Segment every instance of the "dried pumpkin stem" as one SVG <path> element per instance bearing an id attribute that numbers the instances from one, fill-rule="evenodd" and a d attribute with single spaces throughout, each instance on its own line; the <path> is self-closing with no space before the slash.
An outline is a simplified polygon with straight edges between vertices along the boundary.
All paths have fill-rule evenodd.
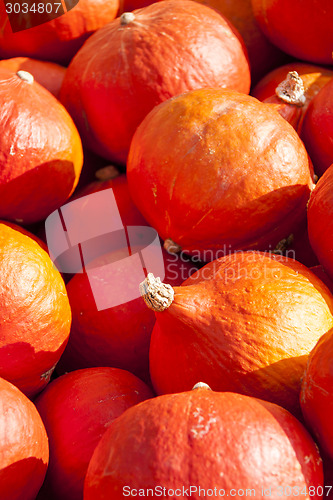
<path id="1" fill-rule="evenodd" d="M 114 166 L 113 165 L 109 165 L 97 170 L 95 173 L 95 177 L 100 181 L 105 181 L 113 179 L 119 176 L 120 174 L 119 170 Z"/>
<path id="2" fill-rule="evenodd" d="M 199 383 L 195 384 L 193 388 L 192 389 L 192 390 L 196 390 L 200 389 L 209 390 L 211 391 L 212 390 L 209 385 L 203 382 L 197 382 Z"/>
<path id="3" fill-rule="evenodd" d="M 163 311 L 169 307 L 173 301 L 174 297 L 174 291 L 171 285 L 162 283 L 159 277 L 155 278 L 152 273 L 148 273 L 148 275 L 144 281 L 140 285 L 140 292 L 145 302 L 148 307 L 156 312 L 160 312 Z"/>
<path id="4" fill-rule="evenodd" d="M 31 84 L 34 82 L 34 78 L 32 74 L 26 71 L 20 70 L 15 74 L 20 78 L 20 79 L 30 84 Z"/>
<path id="5" fill-rule="evenodd" d="M 164 242 L 164 248 L 168 253 L 172 254 L 176 254 L 181 252 L 182 248 L 170 238 L 167 238 Z"/>
<path id="6" fill-rule="evenodd" d="M 286 79 L 281 82 L 275 90 L 276 94 L 279 98 L 285 102 L 299 106 L 303 106 L 306 100 L 304 93 L 305 91 L 303 82 L 301 78 L 296 71 L 292 71 L 287 74 Z"/>
<path id="7" fill-rule="evenodd" d="M 132 12 L 124 12 L 120 17 L 120 25 L 124 26 L 129 24 L 130 23 L 134 21 L 135 17 L 134 13 Z"/>

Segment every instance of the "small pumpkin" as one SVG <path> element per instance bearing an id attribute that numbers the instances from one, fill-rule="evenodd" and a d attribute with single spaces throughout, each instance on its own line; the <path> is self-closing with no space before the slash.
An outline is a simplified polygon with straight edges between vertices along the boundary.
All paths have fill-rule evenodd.
<path id="1" fill-rule="evenodd" d="M 301 137 L 305 145 L 314 165 L 315 171 L 320 177 L 333 162 L 333 79 L 330 80 L 311 101 L 303 121 L 301 133 Z"/>
<path id="2" fill-rule="evenodd" d="M 332 64 L 333 30 L 332 32 L 333 3 L 329 0 L 294 0 L 291 2 L 288 0 L 252 0 L 252 5 L 254 14 L 260 28 L 270 41 L 282 50 L 291 55 L 302 60 L 320 64 Z"/>
<path id="3" fill-rule="evenodd" d="M 0 217 L 20 223 L 27 224 L 41 220 L 63 204 L 72 193 L 78 181 L 83 161 L 81 140 L 73 121 L 59 101 L 33 79 L 32 75 L 24 71 L 13 72 L 5 68 L 0 68 Z"/>
<path id="4" fill-rule="evenodd" d="M 279 404 L 296 414 L 300 414 L 299 397 L 301 378 L 306 365 L 308 354 L 322 335 L 333 327 L 333 297 L 323 282 L 304 266 L 296 261 L 279 255 L 256 252 L 237 252 L 208 264 L 192 275 L 179 287 L 164 285 L 149 275 L 142 287 L 142 294 L 148 306 L 156 311 L 156 324 L 153 331 L 150 347 L 150 369 L 151 379 L 157 394 L 162 394 L 182 391 L 199 379 L 206 381 L 214 390 L 238 392 L 257 397 Z"/>
<path id="5" fill-rule="evenodd" d="M 274 106 L 262 103 L 252 97 L 225 89 L 200 89 L 178 96 L 163 103 L 153 109 L 138 127 L 132 141 L 127 166 L 128 183 L 133 200 L 143 215 L 166 242 L 167 247 L 170 240 L 185 252 L 200 257 L 204 263 L 234 250 L 273 250 L 278 243 L 295 231 L 306 218 L 306 206 L 310 193 L 314 186 L 308 156 L 303 144 L 290 124 L 279 115 Z"/>
<path id="6" fill-rule="evenodd" d="M 127 410 L 111 424 L 94 451 L 85 480 L 84 500 L 122 499 L 126 496 L 147 493 L 149 488 L 157 495 L 172 498 L 188 496 L 196 500 L 213 496 L 214 490 L 223 495 L 239 493 L 238 499 L 246 491 L 253 496 L 264 498 L 266 492 L 272 499 L 277 500 L 286 487 L 296 492 L 308 490 L 309 485 L 313 487 L 313 498 L 319 499 L 323 480 L 321 459 L 315 444 L 309 434 L 299 421 L 284 409 L 271 403 L 233 393 L 223 393 L 211 391 L 202 383 L 196 390 L 171 395 L 165 395 L 146 401 Z"/>
<path id="7" fill-rule="evenodd" d="M 18 389 L 12 384 L 0 377 L 0 464 L 0 482 L 1 500 L 34 500 L 43 482 L 48 465 L 49 455 L 48 438 L 41 418 L 33 403 Z"/>
<path id="8" fill-rule="evenodd" d="M 34 396 L 46 386 L 67 342 L 69 334 L 71 321 L 71 313 L 65 286 L 63 281 L 48 255 L 41 247 L 39 243 L 29 236 L 27 231 L 23 232 L 12 225 L 8 225 L 2 222 L 0 226 L 0 367 L 0 376 L 16 385 L 20 390 L 30 397 Z"/>
<path id="9" fill-rule="evenodd" d="M 72 58 L 91 34 L 115 18 L 118 12 L 119 0 L 80 0 L 73 8 L 61 16 L 45 23 L 25 30 L 13 33 L 7 16 L 5 3 L 0 2 L 0 56 L 6 58 L 18 56 L 26 56 L 67 65 Z M 22 16 L 25 26 L 34 25 L 36 14 L 31 7 L 30 13 Z M 51 3 L 53 10 L 57 9 L 57 3 Z M 65 5 L 72 2 L 62 2 L 61 8 Z"/>
<path id="10" fill-rule="evenodd" d="M 105 431 L 113 421 L 128 408 L 146 399 L 154 397 L 152 391 L 139 379 L 130 373 L 116 368 L 100 367 L 81 370 L 66 374 L 51 382 L 35 401 L 36 406 L 42 418 L 49 438 L 50 450 L 50 461 L 43 489 L 49 491 L 51 498 L 62 500 L 81 500 L 83 496 L 83 483 L 90 459 L 95 448 Z"/>
<path id="11" fill-rule="evenodd" d="M 333 241 L 333 163 L 319 180 L 310 198 L 307 215 L 308 221 L 308 225 L 309 239 L 312 247 L 320 263 L 330 278 L 333 279 L 333 257 L 332 253 Z"/>
<path id="12" fill-rule="evenodd" d="M 228 87 L 243 92 L 250 92 L 250 73 L 245 46 L 240 36 L 221 15 L 209 8 L 191 0 L 166 0 L 129 13 L 124 13 L 92 36 L 73 59 L 66 73 L 61 93 L 61 99 L 75 121 L 85 145 L 97 153 L 112 161 L 126 163 L 130 143 L 136 128 L 150 110 L 159 103 L 173 96 L 192 89 L 209 86 Z"/>

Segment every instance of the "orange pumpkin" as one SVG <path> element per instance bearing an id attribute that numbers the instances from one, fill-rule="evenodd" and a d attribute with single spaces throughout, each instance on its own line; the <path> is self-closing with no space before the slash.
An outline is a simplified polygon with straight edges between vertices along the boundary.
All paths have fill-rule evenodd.
<path id="1" fill-rule="evenodd" d="M 332 253 L 333 241 L 333 163 L 319 180 L 314 190 L 311 195 L 308 207 L 308 225 L 309 239 L 312 247 L 320 263 L 331 279 L 333 279 L 333 257 Z"/>
<path id="2" fill-rule="evenodd" d="M 220 393 L 211 391 L 200 387 L 193 391 L 159 397 L 146 401 L 127 410 L 111 424 L 94 451 L 85 480 L 84 500 L 100 500 L 105 499 L 120 500 L 127 496 L 134 496 L 152 491 L 155 495 L 170 499 L 190 497 L 195 500 L 221 496 L 234 496 L 238 498 L 246 494 L 265 499 L 265 494 L 275 500 L 294 492 L 307 491 L 311 484 L 311 498 L 320 499 L 323 480 L 321 459 L 315 444 L 307 431 L 296 418 L 279 406 L 256 399 L 232 393 Z"/>
<path id="3" fill-rule="evenodd" d="M 4 1 L 0 3 L 0 57 L 26 56 L 64 64 L 68 63 L 90 35 L 98 29 L 115 18 L 118 12 L 119 0 L 80 0 L 75 7 L 61 16 L 45 23 L 25 30 L 13 33 L 6 13 Z M 26 25 L 33 24 L 36 16 L 35 12 L 31 8 L 30 15 L 23 16 Z M 53 3 L 54 9 L 58 4 Z"/>
<path id="4" fill-rule="evenodd" d="M 322 336 L 310 354 L 307 366 L 303 377 L 300 397 L 301 407 L 305 421 L 309 428 L 314 434 L 320 446 L 332 461 L 333 459 L 333 434 L 332 430 L 333 406 L 332 402 L 333 400 L 333 379 L 332 375 L 333 371 L 333 330 L 331 330 Z"/>
<path id="5" fill-rule="evenodd" d="M 31 73 L 36 81 L 52 93 L 55 97 L 59 98 L 60 90 L 66 72 L 66 68 L 57 64 L 24 57 L 16 57 L 16 58 L 1 60 L 0 63 L 0 68 L 6 68 L 16 73 L 21 70 Z"/>
<path id="6" fill-rule="evenodd" d="M 1 500 L 34 500 L 43 482 L 48 464 L 49 455 L 48 440 L 42 420 L 33 403 L 12 384 L 0 378 L 0 455 L 0 482 Z"/>
<path id="7" fill-rule="evenodd" d="M 306 215 L 306 205 L 313 185 L 307 152 L 294 129 L 282 118 L 273 106 L 261 103 L 252 97 L 225 89 L 200 89 L 176 97 L 154 108 L 138 127 L 132 142 L 127 167 L 129 187 L 133 200 L 143 215 L 165 241 L 171 240 L 187 254 L 199 256 L 205 262 L 237 249 L 273 250 L 278 242 L 296 230 Z"/>
<path id="8" fill-rule="evenodd" d="M 0 376 L 16 385 L 23 392 L 29 396 L 35 395 L 45 387 L 65 347 L 69 335 L 71 320 L 71 312 L 64 283 L 59 273 L 55 268 L 47 253 L 43 250 L 39 244 L 27 235 L 27 231 L 16 230 L 12 225 L 1 223 L 0 228 L 0 345 Z"/>
<path id="9" fill-rule="evenodd" d="M 272 43 L 287 53 L 297 58 L 315 63 L 324 64 L 332 64 L 333 31 L 332 29 L 333 5 L 332 0 L 292 0 L 252 0 L 252 5 L 255 18 L 263 32 Z"/>
<path id="10" fill-rule="evenodd" d="M 78 181 L 83 161 L 81 140 L 72 120 L 59 101 L 33 79 L 32 74 L 20 71 L 16 74 L 6 68 L 0 68 L 0 217 L 6 219 L 26 224 L 41 220 L 63 204 L 72 193 Z"/>
<path id="11" fill-rule="evenodd" d="M 132 137 L 138 125 L 154 106 L 173 96 L 192 89 L 207 86 L 228 87 L 243 92 L 248 92 L 250 87 L 250 74 L 245 47 L 240 37 L 223 17 L 209 8 L 189 0 L 166 0 L 121 16 L 101 29 L 91 37 L 73 59 L 67 71 L 61 93 L 61 99 L 73 118 L 86 145 L 95 152 L 113 161 L 125 163 Z"/>
<path id="12" fill-rule="evenodd" d="M 153 330 L 150 348 L 150 375 L 157 394 L 184 391 L 196 380 L 205 380 L 214 390 L 238 392 L 275 402 L 295 413 L 299 413 L 299 395 L 301 379 L 306 365 L 308 354 L 321 336 L 333 327 L 333 297 L 326 286 L 307 268 L 293 259 L 267 253 L 251 252 L 237 252 L 208 264 L 188 278 L 181 287 L 171 287 L 161 285 L 149 277 L 142 287 L 142 293 L 148 306 L 156 311 L 156 325 Z"/>

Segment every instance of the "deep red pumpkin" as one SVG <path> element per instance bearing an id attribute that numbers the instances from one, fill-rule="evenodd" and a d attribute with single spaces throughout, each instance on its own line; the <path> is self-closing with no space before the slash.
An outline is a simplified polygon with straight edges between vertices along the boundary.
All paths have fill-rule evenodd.
<path id="1" fill-rule="evenodd" d="M 305 421 L 309 428 L 314 434 L 320 446 L 329 457 L 333 461 L 333 435 L 332 428 L 333 406 L 333 375 L 333 330 L 331 330 L 322 336 L 310 354 L 307 366 L 303 377 L 300 397 L 301 407 Z"/>
<path id="2" fill-rule="evenodd" d="M 0 465 L 0 490 L 1 500 L 34 500 L 43 482 L 47 469 L 49 457 L 48 438 L 42 420 L 33 403 L 18 389 L 10 383 L 0 378 Z"/>
<path id="3" fill-rule="evenodd" d="M 12 225 L 1 223 L 0 228 L 0 360 L 0 376 L 13 383 L 29 396 L 34 396 L 44 388 L 49 381 L 51 374 L 65 347 L 69 335 L 71 320 L 71 313 L 65 286 L 60 274 L 55 268 L 48 255 L 27 231 L 16 230 Z"/>
<path id="4" fill-rule="evenodd" d="M 22 72 L 15 73 L 5 68 L 0 68 L 0 154 L 1 158 L 0 171 L 0 217 L 24 224 L 42 220 L 66 201 L 74 190 L 82 168 L 83 158 L 81 141 L 77 130 L 70 116 L 59 101 L 33 79 L 30 73 Z"/>
<path id="5" fill-rule="evenodd" d="M 272 43 L 287 53 L 297 58 L 315 63 L 324 64 L 332 64 L 333 30 L 332 31 L 333 8 L 332 0 L 252 0 L 252 5 L 255 18 L 263 32 Z"/>
<path id="6" fill-rule="evenodd" d="M 312 100 L 305 115 L 301 132 L 301 137 L 305 145 L 314 165 L 315 171 L 320 177 L 333 162 L 333 78 L 329 81 Z"/>
<path id="7" fill-rule="evenodd" d="M 43 420 L 49 438 L 50 452 L 50 461 L 43 489 L 48 490 L 52 498 L 62 500 L 81 500 L 83 495 L 83 483 L 90 459 L 94 450 L 100 439 L 112 421 L 118 417 L 128 408 L 146 399 L 154 397 L 152 391 L 139 379 L 127 371 L 104 367 L 81 370 L 66 374 L 51 382 L 35 402 L 38 410 Z"/>
<path id="8" fill-rule="evenodd" d="M 238 252 L 208 264 L 194 274 L 180 287 L 175 287 L 172 301 L 172 290 L 163 289 L 170 300 L 162 311 L 159 295 L 153 290 L 142 290 L 149 305 L 156 311 L 156 324 L 153 331 L 150 348 L 150 369 L 151 379 L 157 394 L 184 391 L 197 380 L 205 380 L 214 390 L 238 392 L 277 403 L 298 415 L 300 382 L 307 360 L 307 356 L 320 337 L 333 326 L 333 297 L 326 286 L 307 268 L 293 259 L 266 253 L 252 252 Z"/>
<path id="9" fill-rule="evenodd" d="M 72 58 L 90 35 L 98 29 L 115 18 L 118 12 L 119 0 L 79 0 L 78 4 L 71 10 L 62 16 L 48 22 L 20 32 L 12 33 L 5 7 L 6 2 L 0 2 L 0 57 L 28 56 L 49 61 L 54 61 L 63 64 L 68 64 Z M 31 8 L 32 23 L 36 15 Z M 29 18 L 25 14 L 25 21 L 29 23 Z M 52 3 L 54 10 L 58 4 Z"/>
<path id="10" fill-rule="evenodd" d="M 134 201 L 143 215 L 164 240 L 171 239 L 186 252 L 192 255 L 200 255 L 202 261 L 208 261 L 237 249 L 273 250 L 278 242 L 296 230 L 306 217 L 306 205 L 313 185 L 307 152 L 294 129 L 282 118 L 273 106 L 261 103 L 252 97 L 225 89 L 200 89 L 173 98 L 153 109 L 138 127 L 132 142 L 127 167 L 129 187 Z"/>
<path id="11" fill-rule="evenodd" d="M 309 239 L 312 247 L 320 262 L 331 279 L 333 279 L 333 255 L 332 251 L 333 245 L 333 163 L 320 179 L 311 195 L 308 207 L 308 225 Z"/>
<path id="12" fill-rule="evenodd" d="M 243 92 L 248 92 L 250 87 L 250 74 L 245 47 L 239 35 L 224 18 L 210 8 L 189 0 L 166 0 L 121 16 L 94 34 L 76 55 L 68 68 L 61 93 L 61 99 L 75 121 L 85 144 L 97 153 L 113 161 L 126 162 L 130 142 L 137 126 L 154 106 L 171 97 L 189 90 L 206 86 L 228 87 Z"/>
<path id="13" fill-rule="evenodd" d="M 130 494 L 140 496 L 149 488 L 155 490 L 155 496 L 165 488 L 164 497 L 169 499 L 190 497 L 196 500 L 213 497 L 212 491 L 223 490 L 231 496 L 235 493 L 235 498 L 240 498 L 245 491 L 258 498 L 265 498 L 264 489 L 269 497 L 275 500 L 280 499 L 283 491 L 308 491 L 309 486 L 313 486 L 311 498 L 321 499 L 320 488 L 323 482 L 322 463 L 316 446 L 309 434 L 296 418 L 279 406 L 256 399 L 232 393 L 220 393 L 200 388 L 189 392 L 158 397 L 129 409 L 113 422 L 97 446 L 90 462 L 85 482 L 84 500 L 119 500 Z"/>

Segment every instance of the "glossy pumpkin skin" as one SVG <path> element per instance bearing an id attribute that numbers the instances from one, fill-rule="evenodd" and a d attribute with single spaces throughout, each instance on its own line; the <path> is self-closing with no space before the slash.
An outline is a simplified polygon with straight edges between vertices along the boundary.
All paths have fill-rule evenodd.
<path id="1" fill-rule="evenodd" d="M 18 389 L 10 383 L 0 377 L 0 426 L 1 430 L 0 445 L 0 488 L 2 500 L 34 500 L 43 482 L 47 470 L 49 455 L 48 440 L 43 423 L 33 403 Z"/>
<path id="2" fill-rule="evenodd" d="M 332 280 L 333 278 L 333 256 L 332 252 L 333 244 L 333 167 L 331 165 L 319 180 L 310 198 L 308 209 L 308 229 L 310 242 L 312 247 L 325 271 Z"/>
<path id="3" fill-rule="evenodd" d="M 325 285 L 303 265 L 286 257 L 256 252 L 239 252 L 210 263 L 194 274 L 180 287 L 176 287 L 174 300 L 169 308 L 156 314 L 157 321 L 153 331 L 150 349 L 150 366 L 151 380 L 158 395 L 185 390 L 197 380 L 205 380 L 213 390 L 238 392 L 280 404 L 298 415 L 300 382 L 309 353 L 320 337 L 332 327 L 333 297 Z"/>
<path id="4" fill-rule="evenodd" d="M 332 57 L 333 35 L 332 27 L 333 7 L 331 0 L 295 0 L 291 2 L 288 0 L 252 0 L 252 5 L 255 18 L 263 32 L 272 43 L 287 53 L 297 58 L 314 63 L 323 64 L 332 64 Z"/>
<path id="5" fill-rule="evenodd" d="M 129 187 L 134 201 L 143 215 L 164 239 L 170 238 L 190 255 L 200 255 L 202 261 L 209 261 L 235 249 L 246 249 L 273 250 L 278 242 L 294 231 L 305 217 L 305 209 L 313 184 L 310 173 L 308 156 L 302 143 L 293 128 L 283 119 L 272 105 L 266 105 L 249 96 L 222 89 L 201 89 L 174 98 L 160 105 L 150 112 L 138 128 L 132 142 L 127 167 Z"/>
<path id="6" fill-rule="evenodd" d="M 35 402 L 37 408 L 43 420 L 49 438 L 50 448 L 50 462 L 43 488 L 49 488 L 52 498 L 64 500 L 81 500 L 83 495 L 83 487 L 84 479 L 92 453 L 105 431 L 114 419 L 118 417 L 128 408 L 146 399 L 154 397 L 152 391 L 139 379 L 128 372 L 114 368 L 101 367 L 81 370 L 66 374 L 51 382 Z"/>
<path id="7" fill-rule="evenodd" d="M 278 487 L 282 484 L 301 489 L 311 485 L 318 486 L 323 483 L 321 459 L 313 441 L 308 433 L 296 418 L 279 406 L 235 393 L 218 393 L 202 388 L 193 391 L 158 397 L 140 404 L 124 412 L 108 429 L 97 446 L 90 462 L 85 482 L 84 500 L 122 500 L 125 486 L 138 490 L 162 486 L 169 490 L 189 490 L 190 486 L 197 485 L 197 491 L 191 490 L 191 498 L 198 500 L 203 494 L 199 495 L 199 486 L 207 491 L 214 488 L 228 492 L 234 489 L 255 489 L 255 495 L 263 499 L 262 488 L 271 489 L 270 498 L 278 499 Z M 166 498 L 177 498 L 171 492 Z"/>
<path id="8" fill-rule="evenodd" d="M 31 83 L 22 79 L 8 69 L 0 68 L 0 153 L 1 157 L 0 172 L 0 217 L 20 223 L 28 224 L 43 219 L 64 203 L 73 191 L 78 181 L 83 161 L 81 140 L 73 121 L 59 101 L 35 81 Z"/>
<path id="9" fill-rule="evenodd" d="M 277 66 L 283 63 L 287 58 L 286 54 L 282 52 L 265 37 L 259 28 L 254 16 L 251 3 L 251 0 L 199 0 L 199 2 L 217 10 L 231 22 L 239 32 L 243 39 L 247 49 L 250 63 L 252 83 L 255 83 L 272 69 Z"/>
<path id="10" fill-rule="evenodd" d="M 53 370 L 65 347 L 69 335 L 71 320 L 71 313 L 65 286 L 59 273 L 53 265 L 48 255 L 37 242 L 25 234 L 1 222 L 0 227 L 0 295 L 1 299 L 0 322 L 0 376 L 16 385 L 23 392 L 30 397 L 35 395 L 45 387 L 49 380 Z"/>
<path id="11" fill-rule="evenodd" d="M 90 35 L 98 29 L 114 19 L 117 15 L 119 6 L 119 0 L 80 0 L 74 8 L 65 14 L 58 18 L 41 25 L 19 32 L 13 34 L 5 10 L 5 4 L 0 3 L 0 26 L 2 26 L 0 33 L 0 57 L 7 58 L 19 56 L 26 56 L 49 61 L 53 61 L 62 64 L 68 64 L 72 58 Z M 33 11 L 30 15 L 34 16 Z"/>
<path id="12" fill-rule="evenodd" d="M 0 68 L 6 68 L 16 73 L 17 71 L 21 70 L 26 71 L 32 74 L 37 82 L 51 92 L 55 97 L 59 98 L 61 86 L 66 72 L 66 68 L 58 64 L 24 57 L 16 57 L 16 58 L 1 60 L 0 63 Z"/>
<path id="13" fill-rule="evenodd" d="M 301 137 L 306 147 L 314 165 L 315 170 L 318 175 L 322 175 L 333 162 L 333 79 L 331 79 L 320 91 L 311 102 L 304 118 L 301 134 Z"/>
<path id="14" fill-rule="evenodd" d="M 116 19 L 93 35 L 75 57 L 68 68 L 61 93 L 61 99 L 75 121 L 85 144 L 94 151 L 110 160 L 122 163 L 126 162 L 130 142 L 137 126 L 154 106 L 171 97 L 189 90 L 206 86 L 228 87 L 247 93 L 250 87 L 250 75 L 245 46 L 239 36 L 225 19 L 208 7 L 188 0 L 167 0 L 153 4 L 132 13 L 135 19 L 123 17 Z"/>
<path id="15" fill-rule="evenodd" d="M 332 420 L 333 410 L 332 397 L 333 393 L 332 389 L 333 351 L 333 329 L 321 337 L 316 345 L 311 352 L 302 382 L 302 386 L 300 396 L 301 407 L 305 421 L 308 427 L 314 434 L 320 446 L 330 459 L 333 460 L 333 443 Z"/>

